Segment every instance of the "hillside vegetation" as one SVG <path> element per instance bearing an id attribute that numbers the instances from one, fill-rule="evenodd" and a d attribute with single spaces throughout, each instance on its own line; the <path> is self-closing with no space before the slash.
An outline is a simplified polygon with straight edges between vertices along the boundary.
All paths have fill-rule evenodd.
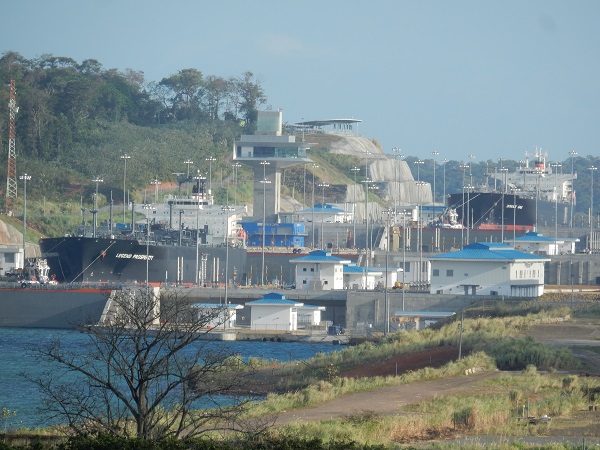
<path id="1" fill-rule="evenodd" d="M 33 228 L 46 235 L 66 232 L 82 220 L 81 208 L 89 209 L 96 186 L 92 179 L 102 179 L 98 186 L 100 207 L 113 199 L 116 205 L 122 204 L 124 194 L 139 203 L 146 200 L 153 180 L 166 184 L 176 182 L 176 174 L 209 173 L 207 158 L 217 158 L 210 168 L 216 200 L 223 203 L 234 197 L 240 202 L 252 202 L 252 172 L 242 165 L 233 184 L 232 165 L 233 142 L 242 134 L 254 133 L 258 110 L 269 109 L 267 93 L 252 72 L 242 70 L 240 75 L 227 76 L 206 74 L 197 68 L 184 68 L 159 80 L 146 80 L 142 72 L 129 69 L 125 71 L 104 68 L 99 61 L 92 59 L 79 62 L 68 57 L 45 54 L 32 59 L 8 50 L 0 58 L 0 104 L 9 105 L 11 79 L 16 87 L 15 149 L 17 156 L 17 176 L 26 173 L 32 176 L 27 186 L 28 214 Z M 356 181 L 364 179 L 364 161 L 360 147 L 344 148 L 339 137 L 324 134 L 303 136 L 307 141 L 316 143 L 308 154 L 320 168 L 314 170 L 315 196 L 318 202 L 318 184 L 342 185 L 355 182 L 353 167 L 361 168 Z M 562 161 L 563 170 L 572 166 L 578 174 L 575 186 L 580 217 L 587 212 L 590 198 L 590 166 L 600 166 L 599 156 L 579 156 Z M 306 192 L 312 193 L 313 171 L 298 165 L 285 170 L 283 193 L 304 202 Z M 0 214 L 5 210 L 9 125 L 9 108 L 0 107 Z M 420 168 L 420 179 L 433 184 L 434 164 L 437 168 L 437 199 L 441 198 L 442 163 L 431 159 L 429 150 L 419 155 L 405 148 L 405 159 L 414 173 L 414 162 L 420 158 L 425 162 Z M 446 175 L 446 192 L 460 192 L 462 188 L 460 161 L 449 161 L 443 165 Z M 470 162 L 474 185 L 483 183 L 486 174 L 496 167 L 499 161 L 483 158 Z M 18 197 L 10 207 L 18 216 L 22 207 L 22 184 L 17 181 Z M 364 143 L 389 154 L 391 149 L 381 149 L 377 141 L 364 139 Z M 511 171 L 518 166 L 518 162 L 503 160 L 502 164 Z"/>

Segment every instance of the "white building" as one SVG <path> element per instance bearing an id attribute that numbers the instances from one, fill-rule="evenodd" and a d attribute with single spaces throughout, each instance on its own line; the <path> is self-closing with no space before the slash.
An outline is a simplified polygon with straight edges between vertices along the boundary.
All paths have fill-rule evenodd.
<path id="1" fill-rule="evenodd" d="M 383 272 L 377 268 L 369 267 L 369 268 L 353 265 L 355 264 L 344 265 L 343 269 L 344 289 L 352 289 L 371 290 L 375 289 L 376 284 L 376 280 L 382 278 Z"/>
<path id="2" fill-rule="evenodd" d="M 559 238 L 561 239 L 547 237 L 540 233 L 536 232 L 529 232 L 524 235 L 518 237 L 514 239 L 505 239 L 505 242 L 513 246 L 515 249 L 530 253 L 541 255 L 550 255 L 571 254 L 575 253 L 575 244 L 580 240 L 577 238 Z"/>
<path id="3" fill-rule="evenodd" d="M 207 325 L 207 328 L 214 329 L 219 329 L 234 328 L 236 325 L 236 311 L 243 309 L 244 305 L 232 304 L 225 305 L 221 304 L 201 303 L 196 303 L 191 306 L 197 310 L 198 318 L 201 316 L 213 316 Z"/>
<path id="4" fill-rule="evenodd" d="M 302 303 L 286 299 L 283 294 L 273 293 L 268 293 L 261 299 L 246 303 L 251 309 L 251 330 L 295 331 L 298 329 L 298 308 L 305 305 Z"/>
<path id="5" fill-rule="evenodd" d="M 344 288 L 344 266 L 352 261 L 332 256 L 331 253 L 324 250 L 316 250 L 311 252 L 306 256 L 289 260 L 296 265 L 295 271 L 296 289 L 328 290 Z"/>
<path id="6" fill-rule="evenodd" d="M 297 308 L 298 316 L 298 325 L 306 327 L 309 326 L 315 326 L 320 324 L 322 320 L 322 313 L 326 308 L 323 306 L 308 305 L 304 305 Z"/>
<path id="7" fill-rule="evenodd" d="M 476 243 L 465 246 L 462 250 L 438 255 L 430 257 L 431 269 L 431 275 L 430 294 L 497 295 L 519 297 L 537 297 L 542 295 L 544 291 L 544 263 L 551 259 L 516 250 L 504 243 Z"/>
<path id="8" fill-rule="evenodd" d="M 3 276 L 7 273 L 15 273 L 17 269 L 21 269 L 24 267 L 23 252 L 23 248 L 14 246 L 4 246 L 0 248 L 0 276 Z"/>

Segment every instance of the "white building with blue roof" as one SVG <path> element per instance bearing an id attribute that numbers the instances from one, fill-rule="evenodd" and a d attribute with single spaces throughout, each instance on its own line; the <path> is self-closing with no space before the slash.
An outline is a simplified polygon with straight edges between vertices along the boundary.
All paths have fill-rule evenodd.
<path id="1" fill-rule="evenodd" d="M 316 250 L 311 252 L 306 256 L 289 260 L 291 264 L 295 264 L 295 271 L 296 289 L 326 290 L 339 289 L 344 289 L 344 265 L 350 264 L 351 260 L 346 260 L 338 257 L 332 256 L 330 252 L 323 250 Z"/>
<path id="2" fill-rule="evenodd" d="M 430 294 L 484 295 L 497 295 L 515 297 L 538 297 L 544 293 L 544 264 L 551 259 L 520 251 L 504 243 L 495 243 L 481 242 L 465 246 L 462 250 L 436 255 L 430 257 L 431 273 Z"/>
<path id="3" fill-rule="evenodd" d="M 377 280 L 382 278 L 384 272 L 380 268 L 372 267 L 357 266 L 354 264 L 348 264 L 343 267 L 344 289 L 359 289 L 363 290 L 366 289 L 371 290 L 375 289 Z M 393 283 L 388 286 L 392 287 Z"/>
<path id="4" fill-rule="evenodd" d="M 298 328 L 298 308 L 304 306 L 304 303 L 286 299 L 285 295 L 277 293 L 268 293 L 262 298 L 245 304 L 251 308 L 251 330 L 296 331 Z"/>
<path id="5" fill-rule="evenodd" d="M 531 253 L 543 255 L 548 255 L 571 254 L 575 253 L 575 244 L 580 240 L 577 238 L 553 238 L 544 236 L 542 233 L 530 231 L 521 236 L 511 239 L 505 239 L 505 242 L 512 245 L 516 249 Z"/>

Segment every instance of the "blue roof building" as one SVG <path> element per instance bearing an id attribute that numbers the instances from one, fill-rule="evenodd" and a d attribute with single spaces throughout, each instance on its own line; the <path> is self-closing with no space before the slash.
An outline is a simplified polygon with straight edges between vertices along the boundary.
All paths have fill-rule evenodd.
<path id="1" fill-rule="evenodd" d="M 431 271 L 430 292 L 434 294 L 493 295 L 498 295 L 514 297 L 537 297 L 543 294 L 544 286 L 544 264 L 550 260 L 544 257 L 520 251 L 504 243 L 493 243 L 481 242 L 465 246 L 462 250 L 436 255 L 430 257 Z"/>
<path id="2" fill-rule="evenodd" d="M 332 256 L 330 252 L 323 250 L 316 250 L 311 252 L 307 255 L 299 258 L 291 259 L 290 262 L 296 266 L 295 272 L 296 286 L 297 289 L 313 289 L 320 290 L 343 289 L 344 285 L 344 265 L 351 263 L 351 260 Z"/>
<path id="3" fill-rule="evenodd" d="M 295 331 L 298 327 L 298 308 L 303 306 L 303 303 L 287 299 L 284 294 L 274 293 L 268 293 L 263 298 L 246 303 L 251 309 L 251 329 L 256 330 Z"/>
<path id="4" fill-rule="evenodd" d="M 535 254 L 546 255 L 571 254 L 575 252 L 575 243 L 580 241 L 578 238 L 555 238 L 547 237 L 540 233 L 532 231 L 513 239 L 505 239 L 506 242 L 512 245 L 516 249 Z"/>

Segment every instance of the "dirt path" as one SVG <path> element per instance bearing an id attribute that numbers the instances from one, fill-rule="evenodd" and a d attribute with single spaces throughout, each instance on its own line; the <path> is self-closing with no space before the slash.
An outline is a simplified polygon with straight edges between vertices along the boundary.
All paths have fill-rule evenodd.
<path id="1" fill-rule="evenodd" d="M 317 421 L 345 417 L 350 415 L 370 412 L 386 415 L 397 413 L 403 406 L 425 400 L 440 395 L 454 394 L 467 390 L 471 393 L 484 389 L 480 381 L 497 376 L 502 372 L 486 372 L 473 375 L 464 375 L 433 381 L 413 383 L 406 385 L 387 387 L 365 392 L 342 396 L 324 404 L 313 407 L 295 410 L 279 414 L 275 425 L 283 425 L 291 422 L 304 421 Z"/>
<path id="2" fill-rule="evenodd" d="M 413 383 L 406 385 L 381 388 L 366 392 L 342 396 L 324 404 L 313 407 L 300 409 L 279 414 L 275 425 L 282 425 L 297 421 L 317 421 L 343 417 L 368 412 L 385 415 L 398 413 L 406 405 L 432 398 L 438 395 L 456 394 L 467 391 L 471 394 L 486 389 L 481 381 L 498 376 L 502 372 L 488 372 L 479 374 L 459 376 L 433 381 Z M 577 347 L 586 346 L 600 346 L 600 327 L 594 323 L 566 323 L 547 324 L 534 326 L 527 333 L 539 341 L 547 344 L 569 346 L 585 365 L 587 371 L 594 374 L 600 373 L 600 354 Z M 420 352 L 361 368 L 357 368 L 339 375 L 353 377 L 397 374 L 427 366 L 439 367 L 456 357 L 456 349 L 445 348 Z M 402 370 L 398 371 L 399 366 Z"/>

